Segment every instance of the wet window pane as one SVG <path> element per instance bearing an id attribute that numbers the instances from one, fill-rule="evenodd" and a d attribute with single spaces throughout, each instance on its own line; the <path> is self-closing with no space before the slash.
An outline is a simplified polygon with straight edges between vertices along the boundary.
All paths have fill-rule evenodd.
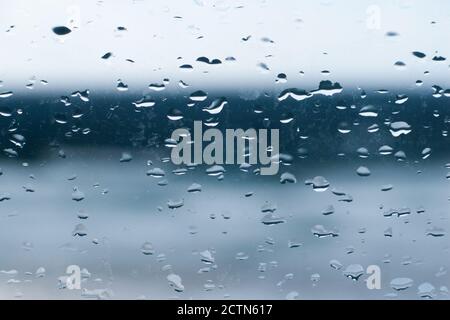
<path id="1" fill-rule="evenodd" d="M 136 1 L 30 1 L 4 1 L 0 13 L 0 273 L 0 299 L 10 299 L 282 299 L 448 299 L 450 150 L 448 133 L 450 120 L 450 45 L 448 39 L 450 3 L 446 1 L 302 1 L 242 0 Z"/>

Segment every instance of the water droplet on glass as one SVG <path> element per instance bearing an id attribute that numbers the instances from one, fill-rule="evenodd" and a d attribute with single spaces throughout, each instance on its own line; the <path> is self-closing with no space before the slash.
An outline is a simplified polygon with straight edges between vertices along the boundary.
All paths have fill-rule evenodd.
<path id="1" fill-rule="evenodd" d="M 391 288 L 392 288 L 397 291 L 400 291 L 405 290 L 409 288 L 413 285 L 413 280 L 409 278 L 403 278 L 399 277 L 392 280 L 390 283 Z"/>
<path id="2" fill-rule="evenodd" d="M 364 268 L 359 264 L 351 264 L 347 266 L 343 271 L 344 276 L 352 280 L 357 281 L 364 273 Z"/>

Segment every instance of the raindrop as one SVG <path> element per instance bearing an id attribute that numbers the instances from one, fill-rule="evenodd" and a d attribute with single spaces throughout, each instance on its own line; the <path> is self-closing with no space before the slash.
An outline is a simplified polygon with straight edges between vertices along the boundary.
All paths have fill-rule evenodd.
<path id="1" fill-rule="evenodd" d="M 417 293 L 420 298 L 433 299 L 434 299 L 436 295 L 436 291 L 434 286 L 431 284 L 427 282 L 423 283 L 418 286 L 418 291 Z"/>
<path id="2" fill-rule="evenodd" d="M 280 183 L 284 184 L 287 183 L 297 183 L 297 179 L 296 178 L 293 174 L 286 172 L 282 174 L 280 178 Z"/>
<path id="3" fill-rule="evenodd" d="M 319 192 L 323 192 L 327 190 L 330 184 L 329 183 L 323 176 L 317 176 L 310 180 L 305 181 L 305 184 L 308 185 L 312 185 L 314 191 Z"/>
<path id="4" fill-rule="evenodd" d="M 181 111 L 175 108 L 171 108 L 173 109 L 169 110 L 168 115 L 167 113 L 167 118 L 172 121 L 177 121 L 183 119 L 183 115 Z"/>
<path id="5" fill-rule="evenodd" d="M 131 154 L 126 152 L 123 152 L 120 159 L 119 158 L 119 162 L 130 162 L 133 158 Z"/>
<path id="6" fill-rule="evenodd" d="M 111 58 L 113 54 L 111 53 L 113 52 L 108 52 L 106 53 L 100 58 L 106 60 L 110 58 L 110 56 Z"/>
<path id="7" fill-rule="evenodd" d="M 221 98 L 215 99 L 207 108 L 201 109 L 204 111 L 209 113 L 210 114 L 218 114 L 223 110 L 224 106 L 228 103 L 226 99 L 227 98 Z"/>
<path id="8" fill-rule="evenodd" d="M 397 291 L 400 291 L 405 290 L 409 288 L 413 285 L 413 280 L 409 278 L 394 278 L 390 283 L 391 288 L 392 288 Z"/>
<path id="9" fill-rule="evenodd" d="M 207 93 L 201 90 L 200 90 L 193 92 L 190 96 L 190 100 L 197 102 L 199 102 L 203 101 L 207 99 Z"/>
<path id="10" fill-rule="evenodd" d="M 328 237 L 337 237 L 339 234 L 337 230 L 330 230 L 326 229 L 323 225 L 315 225 L 312 229 L 311 227 L 311 231 L 313 235 L 319 238 Z"/>
<path id="11" fill-rule="evenodd" d="M 222 175 L 225 171 L 224 167 L 219 165 L 213 165 L 213 166 L 206 169 L 206 173 L 210 176 L 218 176 Z"/>
<path id="12" fill-rule="evenodd" d="M 287 222 L 281 217 L 280 217 L 273 215 L 274 214 L 270 212 L 266 214 L 265 214 L 261 221 L 263 224 L 268 225 L 274 225 L 283 223 Z"/>
<path id="13" fill-rule="evenodd" d="M 119 79 L 118 81 L 117 79 L 117 90 L 122 92 L 127 91 L 128 91 L 128 85 L 127 85 L 124 83 Z"/>
<path id="14" fill-rule="evenodd" d="M 429 148 L 424 148 L 421 153 L 422 157 L 422 159 L 426 159 L 431 155 L 431 151 L 433 151 Z"/>
<path id="15" fill-rule="evenodd" d="M 215 260 L 215 259 L 212 254 L 210 250 L 206 250 L 199 253 L 201 258 L 201 261 L 206 264 L 214 264 Z"/>
<path id="16" fill-rule="evenodd" d="M 334 260 L 334 259 L 330 261 L 329 264 L 332 268 L 336 270 L 340 270 L 343 266 L 338 260 Z"/>
<path id="17" fill-rule="evenodd" d="M 394 63 L 394 67 L 399 70 L 404 70 L 406 68 L 406 64 L 405 63 L 401 61 L 398 61 Z"/>
<path id="18" fill-rule="evenodd" d="M 57 26 L 52 29 L 52 30 L 54 33 L 61 36 L 69 34 L 71 31 L 72 30 L 65 26 Z"/>
<path id="19" fill-rule="evenodd" d="M 0 98 L 7 98 L 13 95 L 13 92 L 12 91 L 8 91 L 6 92 L 0 92 Z"/>
<path id="20" fill-rule="evenodd" d="M 362 107 L 359 113 L 360 116 L 365 117 L 377 117 L 379 112 L 378 108 L 372 105 L 368 105 L 363 107 Z"/>
<path id="21" fill-rule="evenodd" d="M 352 280 L 357 281 L 364 273 L 364 268 L 359 264 L 350 264 L 352 265 L 348 265 L 343 272 L 344 276 L 351 279 Z"/>
<path id="22" fill-rule="evenodd" d="M 201 185 L 197 183 L 195 183 L 191 184 L 188 188 L 187 191 L 191 193 L 197 193 L 202 191 L 202 187 Z"/>
<path id="23" fill-rule="evenodd" d="M 77 224 L 72 232 L 72 236 L 77 236 L 82 237 L 87 235 L 87 229 L 85 225 L 81 223 L 79 224 Z"/>
<path id="24" fill-rule="evenodd" d="M 444 228 L 434 226 L 434 227 L 429 228 L 426 232 L 427 237 L 428 236 L 437 237 L 442 237 L 446 235 L 445 229 L 442 229 Z"/>
<path id="25" fill-rule="evenodd" d="M 391 184 L 386 184 L 388 185 L 384 185 L 381 187 L 381 191 L 389 191 L 393 189 L 393 185 Z"/>
<path id="26" fill-rule="evenodd" d="M 416 57 L 421 59 L 426 57 L 426 54 L 423 53 L 418 51 L 413 51 L 412 54 Z"/>
<path id="27" fill-rule="evenodd" d="M 364 166 L 360 166 L 356 171 L 357 174 L 362 177 L 367 177 L 371 175 L 371 174 L 370 170 L 366 167 Z"/>
<path id="28" fill-rule="evenodd" d="M 144 242 L 140 249 L 143 254 L 146 255 L 153 255 L 155 252 L 152 243 L 148 242 Z"/>
<path id="29" fill-rule="evenodd" d="M 170 287 L 171 287 L 177 292 L 183 292 L 185 288 L 184 287 L 182 283 L 182 280 L 180 276 L 172 273 L 167 276 L 167 280 L 169 283 Z"/>
<path id="30" fill-rule="evenodd" d="M 333 205 L 328 205 L 328 206 L 324 208 L 321 212 L 322 215 L 330 215 L 334 213 L 335 211 L 335 209 Z"/>
<path id="31" fill-rule="evenodd" d="M 153 83 L 149 85 L 148 88 L 154 91 L 162 91 L 166 88 L 164 83 L 158 84 L 160 83 Z"/>
<path id="32" fill-rule="evenodd" d="M 396 95 L 395 102 L 395 104 L 404 104 L 409 98 L 409 97 L 403 94 L 399 94 L 401 95 Z"/>
<path id="33" fill-rule="evenodd" d="M 169 209 L 176 209 L 182 207 L 184 204 L 184 200 L 182 199 L 178 200 L 168 200 L 167 205 Z"/>
<path id="34" fill-rule="evenodd" d="M 85 197 L 84 193 L 80 191 L 77 187 L 74 187 L 73 190 L 72 196 L 72 200 L 79 202 L 80 201 L 84 199 Z"/>

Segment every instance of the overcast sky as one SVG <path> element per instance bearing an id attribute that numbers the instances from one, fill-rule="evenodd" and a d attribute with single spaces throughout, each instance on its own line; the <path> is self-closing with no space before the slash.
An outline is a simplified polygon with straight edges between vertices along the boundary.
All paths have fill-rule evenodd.
<path id="1" fill-rule="evenodd" d="M 332 1 L 256 0 L 239 1 L 185 0 L 125 0 L 121 1 L 63 0 L 19 0 L 11 1 L 1 0 L 0 19 L 0 78 L 4 84 L 0 90 L 23 90 L 31 77 L 48 80 L 46 89 L 36 86 L 34 90 L 99 88 L 114 89 L 119 78 L 133 90 L 143 90 L 149 84 L 169 78 L 174 88 L 180 79 L 195 87 L 220 87 L 232 89 L 246 87 L 274 87 L 277 73 L 287 73 L 288 83 L 282 85 L 315 88 L 320 80 L 327 79 L 340 82 L 344 87 L 369 86 L 384 88 L 395 86 L 411 86 L 420 78 L 429 86 L 437 84 L 450 86 L 450 61 L 436 62 L 431 60 L 435 56 L 450 57 L 450 2 L 445 0 L 422 1 L 404 0 L 367 1 L 363 0 Z M 64 24 L 73 30 L 69 35 L 57 36 L 51 28 Z M 198 56 L 221 59 L 222 65 L 210 65 L 195 61 Z M 428 55 L 423 59 L 413 57 L 411 51 L 421 51 Z M 402 61 L 407 65 L 403 71 L 394 67 L 395 61 Z M 192 64 L 193 71 L 180 70 L 179 65 Z M 100 57 L 110 51 L 114 55 L 105 61 Z M 270 69 L 265 71 L 257 66 L 261 61 Z M 387 38 L 386 33 L 393 31 L 399 35 Z M 225 57 L 235 57 L 236 62 L 226 62 Z M 117 31 L 118 26 L 125 27 L 128 31 Z M 322 74 L 321 70 L 329 70 L 331 74 Z M 427 76 L 422 75 L 425 70 L 432 72 Z M 250 36 L 246 42 L 241 39 Z"/>

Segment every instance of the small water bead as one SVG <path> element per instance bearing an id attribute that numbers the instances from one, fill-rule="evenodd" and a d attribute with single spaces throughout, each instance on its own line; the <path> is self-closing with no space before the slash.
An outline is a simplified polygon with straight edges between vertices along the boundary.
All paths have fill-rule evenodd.
<path id="1" fill-rule="evenodd" d="M 312 179 L 313 180 L 309 180 L 305 181 L 306 186 L 307 185 L 312 185 L 314 191 L 319 192 L 323 192 L 327 190 L 330 185 L 330 183 L 322 176 L 317 176 Z"/>
<path id="2" fill-rule="evenodd" d="M 141 252 L 145 255 L 152 255 L 156 252 L 155 251 L 153 247 L 152 243 L 148 242 L 144 242 L 144 243 L 141 247 Z"/>
<path id="3" fill-rule="evenodd" d="M 187 190 L 190 193 L 197 193 L 202 191 L 202 187 L 201 185 L 197 183 L 194 183 L 190 185 Z"/>
<path id="4" fill-rule="evenodd" d="M 409 288 L 413 285 L 414 281 L 413 280 L 409 278 L 404 278 L 401 277 L 391 280 L 390 284 L 391 288 L 392 288 L 397 291 L 401 291 L 405 290 Z"/>
<path id="5" fill-rule="evenodd" d="M 394 63 L 394 67 L 398 70 L 402 70 L 406 69 L 406 65 L 405 63 L 401 61 L 398 61 Z"/>
<path id="6" fill-rule="evenodd" d="M 396 94 L 395 103 L 396 104 L 403 104 L 409 99 L 407 95 L 401 94 L 397 95 Z"/>
<path id="7" fill-rule="evenodd" d="M 295 300 L 299 299 L 300 295 L 299 294 L 297 291 L 292 291 L 288 293 L 285 298 L 287 300 Z"/>
<path id="8" fill-rule="evenodd" d="M 201 90 L 200 90 L 193 92 L 190 96 L 190 100 L 197 102 L 201 102 L 207 99 L 207 93 Z"/>
<path id="9" fill-rule="evenodd" d="M 270 70 L 269 66 L 265 63 L 263 62 L 261 62 L 257 64 L 257 66 L 258 70 L 259 70 L 264 73 L 269 72 Z"/>
<path id="10" fill-rule="evenodd" d="M 385 186 L 384 184 L 381 188 L 381 191 L 385 191 L 383 192 L 389 191 L 393 189 L 393 185 L 391 184 L 386 184 Z"/>
<path id="11" fill-rule="evenodd" d="M 183 117 L 184 117 L 182 113 L 179 109 L 173 108 L 171 109 L 170 109 L 167 115 L 167 118 L 172 121 L 177 121 L 183 119 Z"/>
<path id="12" fill-rule="evenodd" d="M 155 106 L 156 102 L 152 99 L 147 98 L 143 98 L 139 100 L 131 103 L 137 108 L 147 108 Z"/>
<path id="13" fill-rule="evenodd" d="M 342 133 L 343 134 L 347 134 L 351 132 L 351 125 L 350 125 L 346 122 L 341 122 L 338 126 L 338 132 Z"/>
<path id="14" fill-rule="evenodd" d="M 77 217 L 82 220 L 85 220 L 89 218 L 89 215 L 85 212 L 82 210 L 81 210 L 77 213 Z"/>
<path id="15" fill-rule="evenodd" d="M 155 168 L 148 170 L 146 174 L 149 176 L 156 178 L 161 178 L 165 176 L 165 171 L 163 169 L 159 168 Z"/>
<path id="16" fill-rule="evenodd" d="M 407 157 L 406 156 L 405 152 L 400 150 L 401 151 L 397 151 L 394 155 L 394 156 L 397 160 L 398 161 L 405 161 Z"/>
<path id="17" fill-rule="evenodd" d="M 332 205 L 328 205 L 328 206 L 323 209 L 322 208 L 321 214 L 324 215 L 329 215 L 334 214 L 335 210 L 334 206 Z"/>
<path id="18" fill-rule="evenodd" d="M 398 137 L 401 135 L 405 135 L 409 134 L 412 130 L 410 125 L 407 123 L 403 121 L 399 121 L 395 122 L 392 122 L 390 125 L 390 131 L 393 137 Z"/>
<path id="19" fill-rule="evenodd" d="M 35 277 L 37 278 L 41 278 L 45 277 L 46 273 L 46 269 L 43 267 L 39 267 L 35 272 Z"/>
<path id="20" fill-rule="evenodd" d="M 244 252 L 238 252 L 235 257 L 236 260 L 241 260 L 239 261 L 246 260 L 250 257 Z"/>
<path id="21" fill-rule="evenodd" d="M 185 175 L 186 174 L 188 170 L 185 168 L 176 168 L 178 169 L 174 169 L 172 172 L 173 174 L 178 176 L 183 175 Z"/>
<path id="22" fill-rule="evenodd" d="M 390 209 L 384 212 L 383 215 L 385 217 L 391 217 L 396 215 L 397 217 L 401 217 L 410 215 L 411 214 L 411 210 L 410 209 L 405 207 L 406 208 L 394 209 Z"/>
<path id="23" fill-rule="evenodd" d="M 426 57 L 426 54 L 422 52 L 418 51 L 413 51 L 412 54 L 416 57 L 421 59 Z"/>
<path id="24" fill-rule="evenodd" d="M 366 167 L 365 166 L 361 166 L 357 168 L 356 172 L 358 175 L 359 176 L 363 177 L 367 177 L 371 175 L 371 174 L 370 170 Z"/>
<path id="25" fill-rule="evenodd" d="M 55 26 L 57 27 L 53 27 L 52 30 L 56 35 L 63 36 L 69 34 L 72 30 L 65 26 Z"/>
<path id="26" fill-rule="evenodd" d="M 425 231 L 427 236 L 438 237 L 442 237 L 446 235 L 446 233 L 445 229 L 440 227 L 434 226 Z"/>
<path id="27" fill-rule="evenodd" d="M 284 113 L 281 115 L 280 122 L 283 124 L 287 124 L 293 121 L 294 120 L 294 116 L 290 113 Z"/>
<path id="28" fill-rule="evenodd" d="M 208 265 L 213 264 L 215 263 L 215 259 L 211 251 L 209 250 L 205 250 L 199 253 L 202 262 Z"/>
<path id="29" fill-rule="evenodd" d="M 19 134 L 12 134 L 9 140 L 10 140 L 10 142 L 14 144 L 16 147 L 23 148 L 26 142 L 26 138 L 23 135 Z"/>
<path id="30" fill-rule="evenodd" d="M 282 174 L 280 178 L 280 182 L 281 184 L 290 183 L 297 183 L 297 179 L 296 178 L 293 174 L 286 172 Z"/>
<path id="31" fill-rule="evenodd" d="M 326 229 L 323 225 L 315 225 L 312 229 L 311 227 L 311 231 L 313 235 L 319 238 L 330 237 L 335 237 L 339 236 L 339 234 L 337 230 L 331 230 Z"/>
<path id="32" fill-rule="evenodd" d="M 300 89 L 292 88 L 291 88 L 283 90 L 278 97 L 278 101 L 282 101 L 290 97 L 297 101 L 301 101 L 309 98 L 313 96 L 312 94 L 304 90 Z"/>
<path id="33" fill-rule="evenodd" d="M 377 117 L 379 112 L 379 108 L 376 107 L 372 105 L 369 105 L 362 107 L 359 113 L 360 116 L 365 117 Z"/>
<path id="34" fill-rule="evenodd" d="M 429 299 L 434 299 L 436 296 L 436 291 L 435 287 L 431 284 L 427 282 L 426 282 L 419 285 L 417 293 L 420 298 Z"/>
<path id="35" fill-rule="evenodd" d="M 119 158 L 119 162 L 130 162 L 133 158 L 131 154 L 126 152 L 123 152 L 120 159 Z"/>
<path id="36" fill-rule="evenodd" d="M 0 98 L 7 98 L 12 96 L 13 94 L 13 92 L 11 91 L 7 91 L 3 92 L 0 92 Z"/>
<path id="37" fill-rule="evenodd" d="M 210 114 L 216 115 L 214 114 L 219 114 L 228 103 L 227 99 L 223 97 L 216 99 L 206 108 L 202 109 L 204 111 Z"/>
<path id="38" fill-rule="evenodd" d="M 166 87 L 164 83 L 152 83 L 148 85 L 148 88 L 151 90 L 158 92 L 162 91 L 166 89 Z"/>
<path id="39" fill-rule="evenodd" d="M 277 76 L 276 80 L 274 81 L 277 83 L 286 83 L 287 81 L 287 75 L 284 73 L 279 73 Z"/>
<path id="40" fill-rule="evenodd" d="M 392 237 L 393 235 L 392 227 L 387 228 L 384 232 L 384 236 L 387 237 Z"/>
<path id="41" fill-rule="evenodd" d="M 182 280 L 180 276 L 176 274 L 172 273 L 166 277 L 166 278 L 168 282 L 170 287 L 171 287 L 177 292 L 183 292 L 185 288 L 183 284 L 182 285 Z"/>
<path id="42" fill-rule="evenodd" d="M 434 56 L 432 59 L 432 61 L 441 62 L 446 60 L 446 58 L 442 56 Z"/>
<path id="43" fill-rule="evenodd" d="M 335 269 L 336 270 L 340 270 L 343 266 L 338 260 L 332 259 L 334 260 L 330 260 L 329 264 L 331 268 Z"/>
<path id="44" fill-rule="evenodd" d="M 351 264 L 347 266 L 343 271 L 344 276 L 354 281 L 357 281 L 364 273 L 364 268 L 359 264 Z"/>
<path id="45" fill-rule="evenodd" d="M 159 186 L 167 186 L 169 183 L 167 179 L 162 179 L 158 181 L 157 184 Z"/>
<path id="46" fill-rule="evenodd" d="M 77 224 L 72 232 L 72 236 L 77 236 L 82 237 L 87 235 L 87 229 L 85 225 L 81 223 L 79 224 Z"/>
<path id="47" fill-rule="evenodd" d="M 387 145 L 385 145 L 381 146 L 378 150 L 379 154 L 382 155 L 391 155 L 393 151 L 393 148 Z"/>
<path id="48" fill-rule="evenodd" d="M 188 64 L 182 64 L 184 65 L 180 65 L 179 68 L 180 69 L 183 71 L 192 71 L 193 69 L 192 65 Z"/>
<path id="49" fill-rule="evenodd" d="M 277 216 L 272 213 L 268 212 L 270 213 L 266 213 L 261 220 L 261 222 L 265 225 L 274 225 L 284 223 L 287 221 L 284 218 Z"/>
<path id="50" fill-rule="evenodd" d="M 297 248 L 303 245 L 302 243 L 297 241 L 289 240 L 288 243 L 288 248 Z"/>
<path id="51" fill-rule="evenodd" d="M 182 207 L 184 204 L 184 200 L 182 199 L 178 199 L 180 200 L 168 200 L 167 205 L 169 209 L 176 209 Z"/>
<path id="52" fill-rule="evenodd" d="M 73 188 L 72 196 L 72 200 L 77 201 L 77 202 L 82 201 L 85 197 L 84 193 L 81 191 L 76 187 Z"/>
<path id="53" fill-rule="evenodd" d="M 6 117 L 10 117 L 11 116 L 13 112 L 11 108 L 5 106 L 1 106 L 3 107 L 0 107 L 0 116 Z"/>
<path id="54" fill-rule="evenodd" d="M 370 133 L 374 133 L 379 131 L 379 125 L 377 124 L 372 124 L 374 125 L 370 125 L 367 129 L 368 132 Z"/>
<path id="55" fill-rule="evenodd" d="M 370 154 L 367 148 L 363 147 L 361 147 L 357 149 L 357 153 L 360 158 L 368 158 Z"/>
<path id="56" fill-rule="evenodd" d="M 222 175 L 226 171 L 223 166 L 217 165 L 213 165 L 213 166 L 206 169 L 206 173 L 210 176 L 218 176 Z"/>
<path id="57" fill-rule="evenodd" d="M 430 156 L 432 151 L 431 148 L 424 148 L 421 153 L 422 157 L 422 159 L 426 159 Z"/>

